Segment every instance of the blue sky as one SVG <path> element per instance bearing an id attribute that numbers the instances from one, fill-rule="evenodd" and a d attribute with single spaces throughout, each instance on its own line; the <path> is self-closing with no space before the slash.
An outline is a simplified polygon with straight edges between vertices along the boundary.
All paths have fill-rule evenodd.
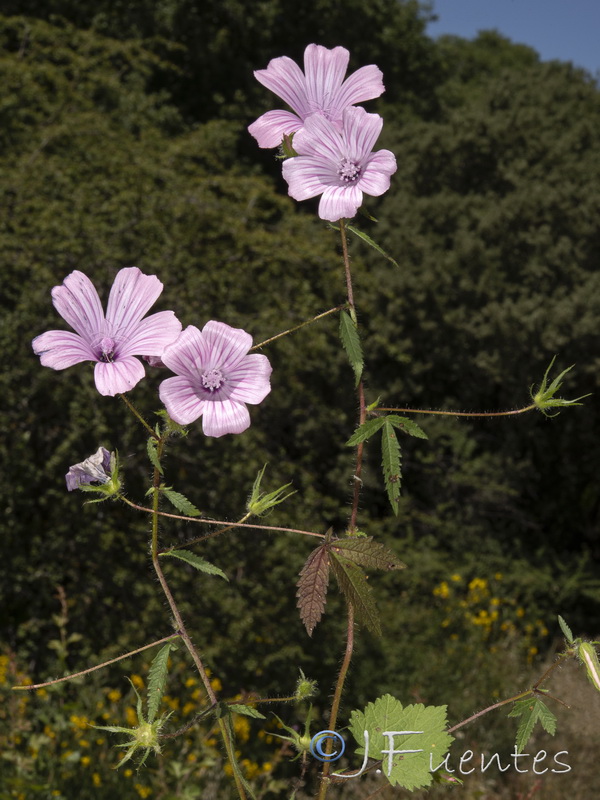
<path id="1" fill-rule="evenodd" d="M 434 38 L 442 34 L 454 34 L 470 39 L 476 36 L 478 31 L 484 29 L 495 29 L 515 42 L 529 45 L 537 51 L 543 60 L 557 59 L 568 61 L 585 68 L 595 76 L 600 70 L 600 0 L 433 0 L 433 9 L 440 21 L 428 25 L 427 34 Z"/>

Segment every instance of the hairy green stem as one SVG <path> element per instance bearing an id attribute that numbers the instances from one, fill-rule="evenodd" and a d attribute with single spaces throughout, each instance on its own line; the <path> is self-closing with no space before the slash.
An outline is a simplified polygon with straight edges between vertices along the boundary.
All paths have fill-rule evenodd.
<path id="1" fill-rule="evenodd" d="M 159 562 L 158 537 L 159 503 L 160 496 L 161 474 L 155 466 L 153 476 L 152 510 L 151 545 L 152 563 L 172 613 L 176 628 L 188 651 L 197 669 L 211 704 L 216 705 L 217 699 L 202 660 L 189 635 L 179 609 L 171 592 Z M 228 729 L 223 719 L 219 718 L 218 723 L 228 758 L 231 764 L 234 779 L 240 800 L 246 800 L 246 794 L 238 769 L 232 740 Z M 164 437 L 158 437 L 157 455 L 159 462 L 164 449 Z"/>
<path id="2" fill-rule="evenodd" d="M 131 501 L 122 494 L 118 498 L 134 509 L 162 517 L 210 525 L 218 525 L 225 526 L 226 530 L 232 529 L 236 527 L 263 530 L 270 532 L 276 532 L 295 533 L 324 539 L 326 535 L 310 531 L 274 526 L 259 525 L 239 522 L 233 523 L 221 520 L 184 516 L 158 510 L 156 511 L 152 508 L 141 506 Z M 177 547 L 184 547 L 190 544 L 202 541 L 213 536 L 215 534 L 209 534 Z"/>
<path id="3" fill-rule="evenodd" d="M 352 604 L 348 602 L 347 634 L 346 649 L 338 677 L 335 689 L 331 707 L 328 725 L 328 730 L 335 731 L 345 679 L 351 662 L 354 644 L 354 610 Z M 331 781 L 329 777 L 331 762 L 324 762 L 321 776 L 321 780 L 317 800 L 326 800 L 328 789 Z M 333 745 L 329 738 L 326 744 L 326 753 L 330 753 Z"/>
<path id="4" fill-rule="evenodd" d="M 547 697 L 546 693 L 539 690 L 540 685 L 545 682 L 552 672 L 557 668 L 564 658 L 569 657 L 570 653 L 566 652 L 561 654 L 554 662 L 543 674 L 531 688 L 518 694 L 496 703 L 476 713 L 459 723 L 447 729 L 448 734 L 456 730 L 486 714 L 493 710 L 531 695 L 540 694 Z M 552 697 L 556 702 L 566 705 L 561 699 Z"/>
<path id="5" fill-rule="evenodd" d="M 37 684 L 29 685 L 20 685 L 12 687 L 13 690 L 33 690 L 60 683 L 85 675 L 113 664 L 163 643 L 179 637 L 180 633 L 175 633 L 134 650 L 97 665 L 75 673 L 70 674 L 61 678 Z"/>
<path id="6" fill-rule="evenodd" d="M 152 428 L 149 424 L 143 417 L 133 404 L 127 397 L 125 394 L 119 394 L 120 399 L 121 399 L 132 413 L 138 420 L 146 429 L 155 440 L 160 440 L 159 436 Z"/>
<path id="7" fill-rule="evenodd" d="M 493 412 L 467 412 L 434 410 L 430 410 L 407 408 L 379 407 L 374 408 L 370 413 L 375 414 L 378 412 L 385 412 L 419 414 L 468 417 L 497 417 L 518 415 L 528 412 L 537 408 L 535 403 L 516 410 Z"/>
<path id="8" fill-rule="evenodd" d="M 304 327 L 309 325 L 327 316 L 337 312 L 346 307 L 345 304 L 333 308 L 295 326 L 251 347 L 250 351 L 262 348 L 262 347 L 275 341 L 287 335 L 297 331 Z"/>
<path id="9" fill-rule="evenodd" d="M 329 718 L 329 730 L 335 731 L 344 684 L 353 654 L 354 640 L 354 608 L 349 601 L 347 607 L 347 630 L 346 649 L 335 687 Z M 355 309 L 350 260 L 344 219 L 340 219 L 339 223 L 346 284 L 348 306 L 352 320 L 356 325 L 356 313 Z M 354 532 L 356 528 L 360 491 L 362 483 L 361 476 L 363 452 L 363 442 L 357 446 L 352 505 L 349 524 L 349 532 Z M 329 786 L 331 782 L 329 775 L 331 768 L 331 763 L 326 761 L 323 765 L 317 800 L 326 800 Z M 365 423 L 366 415 L 366 410 L 363 381 L 359 380 L 357 390 L 359 405 L 359 424 Z M 326 753 L 331 753 L 332 743 L 329 739 L 326 746 Z"/>

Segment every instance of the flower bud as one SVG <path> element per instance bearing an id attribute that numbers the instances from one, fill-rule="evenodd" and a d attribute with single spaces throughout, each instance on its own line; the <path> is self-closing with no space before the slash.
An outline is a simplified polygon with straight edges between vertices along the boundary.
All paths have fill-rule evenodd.
<path id="1" fill-rule="evenodd" d="M 578 648 L 577 655 L 585 667 L 589 680 L 598 691 L 600 691 L 600 664 L 595 649 L 591 643 L 587 642 L 582 642 Z"/>

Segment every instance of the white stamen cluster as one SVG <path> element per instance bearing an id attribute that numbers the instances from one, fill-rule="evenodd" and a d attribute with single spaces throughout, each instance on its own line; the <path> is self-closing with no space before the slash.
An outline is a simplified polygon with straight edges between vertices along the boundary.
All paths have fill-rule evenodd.
<path id="1" fill-rule="evenodd" d="M 344 158 L 341 163 L 338 169 L 338 174 L 343 182 L 346 183 L 355 182 L 360 176 L 360 166 L 353 161 L 347 158 Z"/>

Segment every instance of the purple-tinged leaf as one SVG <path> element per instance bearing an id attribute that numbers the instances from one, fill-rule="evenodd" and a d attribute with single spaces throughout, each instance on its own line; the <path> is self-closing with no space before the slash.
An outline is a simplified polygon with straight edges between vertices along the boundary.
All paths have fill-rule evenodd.
<path id="1" fill-rule="evenodd" d="M 329 576 L 329 545 L 323 544 L 310 554 L 301 572 L 297 587 L 297 605 L 300 611 L 300 617 L 310 637 L 314 629 L 324 613 Z"/>
<path id="2" fill-rule="evenodd" d="M 366 576 L 358 566 L 332 550 L 330 554 L 330 563 L 339 586 L 346 598 L 348 604 L 353 606 L 356 617 L 356 622 L 367 628 L 377 636 L 381 636 L 381 630 L 379 616 L 371 590 L 367 582 Z"/>
<path id="3" fill-rule="evenodd" d="M 338 552 L 346 559 L 356 564 L 367 568 L 380 569 L 387 571 L 405 568 L 405 564 L 398 559 L 394 553 L 381 543 L 372 541 L 372 537 L 362 538 L 350 537 L 335 542 L 331 549 L 334 554 Z"/>

